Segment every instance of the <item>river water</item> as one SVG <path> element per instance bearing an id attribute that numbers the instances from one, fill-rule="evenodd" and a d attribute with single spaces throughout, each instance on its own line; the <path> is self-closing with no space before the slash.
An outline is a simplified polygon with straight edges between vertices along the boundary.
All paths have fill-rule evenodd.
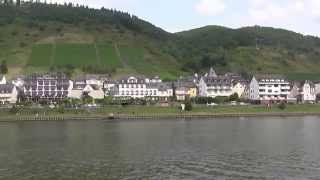
<path id="1" fill-rule="evenodd" d="M 309 179 L 320 179 L 320 117 L 279 117 L 247 118 L 198 119 L 190 120 L 170 120 L 94 121 L 33 122 L 0 123 L 0 179 L 11 180 L 48 179 L 52 180 L 65 179 L 73 179 L 77 180 L 88 179 L 92 180 L 99 179 L 162 179 L 166 180 L 175 179 L 191 180 L 222 179 L 294 179 L 298 180 Z"/>

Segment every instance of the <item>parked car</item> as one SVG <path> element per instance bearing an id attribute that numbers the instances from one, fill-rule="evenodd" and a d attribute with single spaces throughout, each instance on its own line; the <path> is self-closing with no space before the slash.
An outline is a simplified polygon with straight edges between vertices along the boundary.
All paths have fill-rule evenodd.
<path id="1" fill-rule="evenodd" d="M 207 103 L 207 106 L 217 106 L 219 104 L 213 103 Z"/>
<path id="2" fill-rule="evenodd" d="M 237 104 L 237 102 L 235 101 L 231 101 L 230 104 L 232 106 L 236 106 Z"/>

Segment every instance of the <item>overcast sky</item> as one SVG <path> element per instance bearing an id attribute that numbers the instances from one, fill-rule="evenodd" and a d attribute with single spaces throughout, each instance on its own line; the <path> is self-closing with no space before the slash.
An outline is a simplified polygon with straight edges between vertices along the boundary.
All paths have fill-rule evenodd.
<path id="1" fill-rule="evenodd" d="M 235 28 L 254 25 L 269 26 L 291 30 L 305 34 L 320 36 L 320 0 L 51 0 L 51 2 L 70 2 L 89 5 L 91 7 L 99 8 L 103 6 L 106 8 L 112 8 L 128 12 L 148 21 L 170 32 L 175 32 L 190 29 L 207 25 L 220 25 Z"/>

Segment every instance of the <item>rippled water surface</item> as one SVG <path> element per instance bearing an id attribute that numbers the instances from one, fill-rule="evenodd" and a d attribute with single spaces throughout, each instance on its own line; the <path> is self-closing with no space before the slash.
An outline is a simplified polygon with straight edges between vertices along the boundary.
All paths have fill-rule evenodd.
<path id="1" fill-rule="evenodd" d="M 76 179 L 163 179 L 167 180 L 174 179 L 192 180 L 219 179 L 294 179 L 298 180 L 309 179 L 320 179 L 320 117 L 274 117 L 272 118 L 237 118 L 186 120 L 156 120 L 118 121 L 77 121 L 0 123 L 0 179 L 24 180 L 35 179 Z"/>

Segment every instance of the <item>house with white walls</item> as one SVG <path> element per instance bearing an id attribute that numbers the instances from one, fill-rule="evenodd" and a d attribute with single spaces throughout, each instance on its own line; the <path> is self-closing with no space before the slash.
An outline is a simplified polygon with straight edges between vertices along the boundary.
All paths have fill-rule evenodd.
<path id="1" fill-rule="evenodd" d="M 217 76 L 215 77 L 209 76 L 205 77 L 202 77 L 200 80 L 198 88 L 199 88 L 199 96 L 206 97 L 216 97 L 220 96 L 227 97 L 232 95 L 233 94 L 232 83 L 230 78 L 226 76 Z"/>
<path id="2" fill-rule="evenodd" d="M 316 90 L 315 85 L 312 81 L 306 80 L 303 84 L 301 88 L 301 101 L 304 103 L 312 103 L 316 101 Z"/>
<path id="3" fill-rule="evenodd" d="M 87 82 L 89 82 L 84 79 L 78 79 L 70 82 L 71 86 L 71 89 L 69 94 L 68 97 L 74 99 L 80 99 L 84 96 L 87 95 L 94 99 L 104 99 L 105 95 L 103 88 L 96 84 L 87 84 Z"/>
<path id="4" fill-rule="evenodd" d="M 0 78 L 0 84 L 7 84 L 7 81 L 5 75 L 1 75 Z"/>
<path id="5" fill-rule="evenodd" d="M 18 95 L 18 91 L 16 87 L 12 84 L 0 84 L 0 104 L 15 104 L 17 101 Z"/>
<path id="6" fill-rule="evenodd" d="M 249 85 L 248 94 L 248 96 L 249 100 L 254 101 L 259 101 L 263 103 L 269 103 L 276 102 L 287 101 L 291 89 L 290 84 L 288 80 L 282 76 L 278 75 L 257 75 L 252 78 L 252 79 Z"/>

